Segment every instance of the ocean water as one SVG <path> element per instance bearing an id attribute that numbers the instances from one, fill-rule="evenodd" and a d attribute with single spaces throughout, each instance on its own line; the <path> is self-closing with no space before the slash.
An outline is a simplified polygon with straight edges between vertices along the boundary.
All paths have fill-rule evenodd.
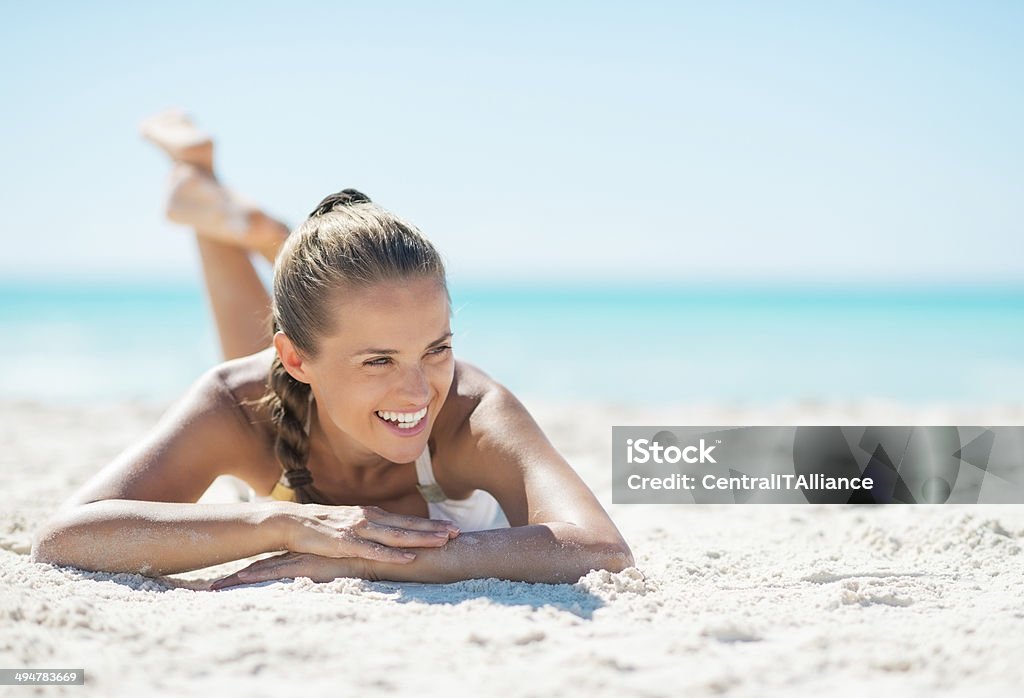
<path id="1" fill-rule="evenodd" d="M 901 289 L 658 287 L 463 285 L 452 282 L 455 355 L 477 365 L 527 400 L 652 404 L 716 402 L 762 404 L 793 400 L 886 399 L 915 404 L 940 402 L 954 404 L 1019 403 L 1024 394 L 1024 289 Z M 203 371 L 221 360 L 214 324 L 200 286 L 147 285 L 103 286 L 67 284 L 28 285 L 0 284 L 0 398 L 81 404 L 127 399 L 161 403 L 177 398 Z"/>

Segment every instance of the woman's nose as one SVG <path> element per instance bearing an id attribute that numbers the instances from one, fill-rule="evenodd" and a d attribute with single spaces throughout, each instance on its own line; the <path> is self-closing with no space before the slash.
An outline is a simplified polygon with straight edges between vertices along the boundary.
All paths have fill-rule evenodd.
<path id="1" fill-rule="evenodd" d="M 410 368 L 405 371 L 402 378 L 401 393 L 402 397 L 412 403 L 419 405 L 426 401 L 429 396 L 429 383 L 425 374 L 420 368 Z"/>

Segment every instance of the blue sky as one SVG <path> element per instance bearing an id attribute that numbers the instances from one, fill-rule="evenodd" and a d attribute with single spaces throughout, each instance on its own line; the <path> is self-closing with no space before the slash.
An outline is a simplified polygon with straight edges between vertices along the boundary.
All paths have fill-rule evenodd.
<path id="1" fill-rule="evenodd" d="M 327 193 L 353 185 L 419 226 L 441 249 L 458 279 L 527 279 L 980 284 L 1017 281 L 1024 267 L 1020 244 L 1024 205 L 1024 6 L 1019 3 L 449 3 L 40 3 L 6 3 L 0 24 L 3 153 L 7 165 L 0 174 L 4 245 L 0 278 L 198 279 L 194 245 L 187 232 L 160 219 L 167 162 L 135 133 L 138 120 L 165 106 L 183 106 L 217 138 L 223 180 L 294 225 Z"/>

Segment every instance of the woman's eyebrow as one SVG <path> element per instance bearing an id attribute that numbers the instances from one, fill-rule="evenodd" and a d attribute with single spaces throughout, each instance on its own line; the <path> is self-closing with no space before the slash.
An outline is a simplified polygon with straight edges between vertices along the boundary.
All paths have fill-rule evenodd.
<path id="1" fill-rule="evenodd" d="M 352 354 L 352 356 L 358 356 L 366 354 L 380 354 L 391 355 L 401 353 L 396 349 L 373 348 L 372 347 L 363 349 Z M 425 348 L 428 349 L 443 342 L 449 338 L 453 337 L 453 333 L 449 331 L 437 339 L 429 343 Z"/>

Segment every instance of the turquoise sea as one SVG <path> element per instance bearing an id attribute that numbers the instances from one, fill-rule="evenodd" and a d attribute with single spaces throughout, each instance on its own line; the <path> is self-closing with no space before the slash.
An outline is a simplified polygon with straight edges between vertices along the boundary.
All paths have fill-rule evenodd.
<path id="1" fill-rule="evenodd" d="M 647 404 L 714 402 L 761 404 L 797 399 L 848 400 L 883 398 L 914 404 L 937 402 L 963 404 L 1019 402 L 1024 396 L 1024 289 L 945 289 L 669 287 L 463 285 L 452 283 L 456 356 L 473 362 L 526 399 Z M 71 404 L 128 399 L 160 403 L 175 399 L 203 370 L 221 360 L 214 326 L 200 287 L 188 285 L 0 284 L 0 362 L 0 399 L 24 399 Z"/>

